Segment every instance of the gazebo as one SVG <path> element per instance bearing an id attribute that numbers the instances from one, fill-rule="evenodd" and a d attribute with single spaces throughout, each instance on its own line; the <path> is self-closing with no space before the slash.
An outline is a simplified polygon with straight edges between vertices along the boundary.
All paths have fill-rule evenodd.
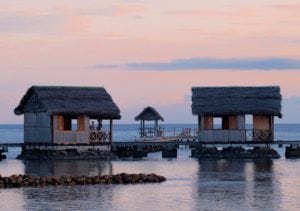
<path id="1" fill-rule="evenodd" d="M 163 117 L 152 107 L 149 106 L 149 107 L 144 108 L 142 112 L 137 116 L 135 118 L 136 121 L 140 121 L 140 136 L 141 138 L 150 137 L 159 137 L 163 135 L 163 131 L 159 128 L 158 123 L 159 120 L 164 121 Z M 154 127 L 145 127 L 145 121 L 154 121 Z"/>

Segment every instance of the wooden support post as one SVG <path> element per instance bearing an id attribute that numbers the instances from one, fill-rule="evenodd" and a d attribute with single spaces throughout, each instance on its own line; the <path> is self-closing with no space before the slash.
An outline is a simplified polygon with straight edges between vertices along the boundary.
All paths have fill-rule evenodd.
<path id="1" fill-rule="evenodd" d="M 145 131 L 145 120 L 142 120 L 142 137 L 145 137 L 146 136 Z"/>
<path id="2" fill-rule="evenodd" d="M 200 132 L 202 128 L 202 118 L 199 114 L 198 117 L 198 141 L 200 141 Z"/>
<path id="3" fill-rule="evenodd" d="M 270 125 L 271 125 L 272 134 L 271 141 L 274 141 L 274 116 L 271 116 L 270 122 L 271 121 Z"/>
<path id="4" fill-rule="evenodd" d="M 143 133 L 142 129 L 143 125 L 142 124 L 142 120 L 140 120 L 140 130 L 139 128 L 140 132 L 140 137 L 142 137 Z"/>
<path id="5" fill-rule="evenodd" d="M 110 119 L 110 125 L 109 138 L 110 144 L 112 144 L 113 136 L 113 121 L 114 120 Z"/>
<path id="6" fill-rule="evenodd" d="M 155 120 L 155 125 L 154 132 L 154 136 L 157 137 L 158 127 L 158 120 Z"/>

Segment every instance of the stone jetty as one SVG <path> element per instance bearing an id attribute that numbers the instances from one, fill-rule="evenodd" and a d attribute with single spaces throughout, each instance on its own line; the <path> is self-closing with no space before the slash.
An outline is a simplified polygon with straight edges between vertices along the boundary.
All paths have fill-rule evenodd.
<path id="1" fill-rule="evenodd" d="M 105 151 L 90 149 L 86 151 L 80 152 L 76 149 L 56 150 L 46 150 L 34 149 L 32 150 L 22 150 L 21 154 L 19 155 L 18 155 L 17 159 L 30 160 L 111 160 L 116 158 L 116 157 L 112 152 L 105 150 Z"/>
<path id="2" fill-rule="evenodd" d="M 2 177 L 0 174 L 0 188 L 6 188 L 27 187 L 37 187 L 54 186 L 63 185 L 68 186 L 81 185 L 104 184 L 128 184 L 151 183 L 160 183 L 166 181 L 166 177 L 150 173 L 152 174 L 133 174 L 122 173 L 114 175 L 92 176 L 91 177 L 87 176 L 59 176 L 61 177 L 53 176 L 44 176 L 22 175 L 12 175 L 8 177 Z"/>
<path id="3" fill-rule="evenodd" d="M 291 144 L 291 145 L 286 147 L 285 156 L 287 158 L 300 158 L 300 148 L 298 144 Z"/>
<path id="4" fill-rule="evenodd" d="M 198 158 L 215 158 L 219 159 L 226 158 L 230 159 L 233 158 L 256 159 L 267 158 L 280 158 L 280 156 L 278 152 L 272 148 L 264 147 L 255 147 L 252 149 L 245 149 L 242 147 L 230 147 L 224 148 L 220 150 L 215 147 L 206 148 L 202 147 L 204 148 L 199 148 L 193 149 L 191 153 L 192 153 L 191 157 Z"/>

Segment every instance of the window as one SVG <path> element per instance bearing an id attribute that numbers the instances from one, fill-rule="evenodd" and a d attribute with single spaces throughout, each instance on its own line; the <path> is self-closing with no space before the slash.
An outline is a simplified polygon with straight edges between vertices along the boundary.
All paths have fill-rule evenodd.
<path id="1" fill-rule="evenodd" d="M 222 118 L 220 117 L 214 117 L 213 120 L 213 129 L 222 129 Z"/>
<path id="2" fill-rule="evenodd" d="M 253 129 L 253 115 L 246 115 L 246 129 Z"/>
<path id="3" fill-rule="evenodd" d="M 73 131 L 76 131 L 77 129 L 77 123 L 78 123 L 77 119 L 71 119 L 71 128 L 69 128 Z"/>

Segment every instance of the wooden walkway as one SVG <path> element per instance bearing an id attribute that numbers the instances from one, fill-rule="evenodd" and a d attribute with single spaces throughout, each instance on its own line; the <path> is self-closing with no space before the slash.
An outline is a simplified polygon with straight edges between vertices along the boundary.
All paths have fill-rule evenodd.
<path id="1" fill-rule="evenodd" d="M 300 140 L 277 140 L 273 142 L 256 142 L 252 141 L 242 142 L 211 142 L 203 143 L 205 142 L 192 141 L 193 139 L 192 138 L 188 139 L 168 138 L 161 138 L 163 139 L 143 140 L 136 140 L 120 141 L 116 141 L 112 142 L 112 146 L 126 146 L 130 147 L 137 146 L 157 146 L 178 145 L 187 145 L 193 147 L 203 145 L 225 146 L 229 145 L 234 146 L 251 146 L 272 145 L 292 145 L 290 144 L 300 145 Z M 26 145 L 23 143 L 0 143 L 0 148 L 22 147 Z M 34 146 L 48 146 L 44 144 L 34 144 L 36 145 L 31 145 Z M 71 144 L 69 145 L 62 145 L 65 146 L 80 146 L 80 144 L 78 145 Z M 83 144 L 81 145 L 83 146 L 87 146 L 89 145 Z M 91 146 L 92 146 L 96 144 L 91 144 Z"/>

